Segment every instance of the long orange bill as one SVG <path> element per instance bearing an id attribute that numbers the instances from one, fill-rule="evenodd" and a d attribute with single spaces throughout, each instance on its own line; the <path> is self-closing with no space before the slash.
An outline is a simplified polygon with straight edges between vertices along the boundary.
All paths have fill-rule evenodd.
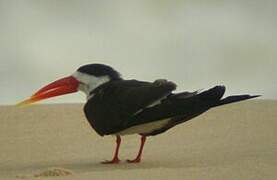
<path id="1" fill-rule="evenodd" d="M 28 99 L 21 102 L 16 105 L 18 106 L 22 106 L 29 105 L 41 100 L 46 99 L 53 97 L 71 93 L 79 91 L 78 90 L 79 81 L 74 78 L 75 77 L 69 76 L 64 78 L 63 78 L 56 81 L 47 85 L 39 90 Z"/>

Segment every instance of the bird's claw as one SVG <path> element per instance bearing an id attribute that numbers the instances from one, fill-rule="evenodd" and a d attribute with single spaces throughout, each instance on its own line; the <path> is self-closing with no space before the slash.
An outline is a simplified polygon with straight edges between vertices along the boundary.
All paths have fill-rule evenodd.
<path id="1" fill-rule="evenodd" d="M 140 163 L 141 159 L 139 158 L 137 158 L 133 160 L 125 160 L 129 163 Z"/>
<path id="2" fill-rule="evenodd" d="M 115 159 L 111 160 L 110 161 L 108 160 L 101 162 L 101 164 L 119 164 L 120 162 L 120 160 L 118 159 Z"/>

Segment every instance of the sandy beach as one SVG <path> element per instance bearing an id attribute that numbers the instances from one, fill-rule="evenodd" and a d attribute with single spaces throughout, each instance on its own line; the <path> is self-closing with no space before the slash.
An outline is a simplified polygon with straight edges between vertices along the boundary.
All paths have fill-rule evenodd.
<path id="1" fill-rule="evenodd" d="M 225 106 L 213 109 L 202 115 L 188 122 L 178 126 L 161 135 L 148 138 L 146 144 L 142 164 L 129 164 L 124 161 L 132 158 L 136 155 L 139 145 L 139 135 L 123 136 L 120 152 L 120 157 L 123 161 L 118 165 L 104 165 L 99 162 L 111 158 L 114 148 L 114 137 L 110 136 L 104 137 L 99 137 L 89 125 L 84 116 L 82 109 L 82 104 L 37 105 L 26 108 L 19 108 L 12 106 L 0 106 L 0 119 L 1 123 L 0 130 L 0 179 L 59 179 L 63 180 L 78 179 L 187 179 L 235 180 L 277 179 L 277 101 L 265 100 L 253 100 Z"/>

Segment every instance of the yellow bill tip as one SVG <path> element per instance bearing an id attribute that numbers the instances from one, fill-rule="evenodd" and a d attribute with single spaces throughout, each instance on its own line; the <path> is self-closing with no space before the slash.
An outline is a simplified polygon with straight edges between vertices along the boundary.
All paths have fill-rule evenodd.
<path id="1" fill-rule="evenodd" d="M 25 107 L 30 105 L 35 102 L 32 98 L 25 100 L 16 104 L 17 107 Z"/>

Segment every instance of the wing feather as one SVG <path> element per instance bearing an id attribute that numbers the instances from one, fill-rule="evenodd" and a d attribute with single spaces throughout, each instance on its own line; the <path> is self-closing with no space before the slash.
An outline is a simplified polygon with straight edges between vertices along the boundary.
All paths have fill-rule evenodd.
<path id="1" fill-rule="evenodd" d="M 109 134 L 120 130 L 125 128 L 129 123 L 132 117 L 138 112 L 155 102 L 172 93 L 172 91 L 176 89 L 176 85 L 172 82 L 164 80 L 158 80 L 152 83 L 133 80 L 121 80 L 105 84 L 101 87 L 97 88 L 94 92 L 94 96 L 90 99 L 89 99 L 84 108 L 86 116 L 90 123 L 93 128 L 101 135 Z"/>

